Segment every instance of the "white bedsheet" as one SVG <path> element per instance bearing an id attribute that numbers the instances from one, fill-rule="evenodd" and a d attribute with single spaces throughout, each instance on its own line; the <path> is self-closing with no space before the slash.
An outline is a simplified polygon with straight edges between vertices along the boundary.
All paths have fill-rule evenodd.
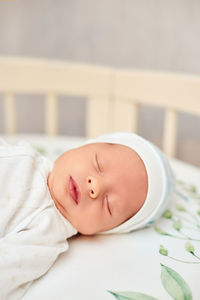
<path id="1" fill-rule="evenodd" d="M 42 299 L 52 300 L 57 299 L 63 300 L 67 299 L 72 300 L 113 300 L 117 299 L 124 300 L 134 299 L 139 300 L 157 299 L 161 300 L 178 299 L 187 299 L 200 300 L 200 286 L 199 282 L 200 272 L 200 169 L 191 166 L 176 160 L 171 160 L 172 167 L 179 180 L 183 181 L 176 185 L 178 189 L 188 200 L 175 196 L 173 205 L 165 216 L 161 218 L 154 226 L 135 232 L 121 235 L 99 236 L 88 237 L 79 235 L 69 239 L 70 246 L 69 251 L 61 255 L 55 264 L 47 274 L 33 283 L 23 300 Z M 55 138 L 34 137 L 30 140 L 46 155 L 53 159 L 63 151 L 81 144 L 85 140 L 81 138 L 67 138 L 63 137 Z"/>

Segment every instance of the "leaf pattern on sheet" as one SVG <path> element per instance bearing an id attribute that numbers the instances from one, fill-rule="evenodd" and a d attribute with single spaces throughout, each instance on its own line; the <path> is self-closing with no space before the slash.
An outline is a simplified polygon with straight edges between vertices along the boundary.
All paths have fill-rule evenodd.
<path id="1" fill-rule="evenodd" d="M 198 253 L 200 249 L 199 245 L 200 239 L 200 196 L 197 189 L 194 185 L 185 183 L 182 181 L 177 183 L 180 189 L 177 192 L 180 201 L 174 204 L 174 207 L 166 210 L 161 217 L 168 222 L 164 227 L 158 225 L 154 226 L 154 231 L 168 241 L 171 238 L 184 241 L 184 250 L 196 260 L 194 261 L 189 261 L 170 256 L 169 251 L 164 245 L 160 245 L 159 253 L 163 256 L 167 257 L 179 263 L 194 264 L 200 264 L 200 257 Z M 193 300 L 192 291 L 187 283 L 177 271 L 161 263 L 161 272 L 160 277 L 162 285 L 166 292 L 175 300 Z M 158 299 L 146 294 L 133 291 L 108 291 L 118 300 L 158 300 Z M 193 243 L 198 243 L 197 251 Z M 193 200 L 195 201 L 194 205 L 190 205 Z M 186 205 L 186 201 L 188 205 Z"/>
<path id="2" fill-rule="evenodd" d="M 192 300 L 192 293 L 189 286 L 188 285 L 184 279 L 174 270 L 162 264 L 161 265 L 161 281 L 164 288 L 169 295 L 175 300 Z M 141 293 L 132 291 L 120 291 L 116 292 L 112 291 L 107 291 L 110 293 L 118 300 L 158 300 L 158 298 L 155 298 L 146 294 Z"/>
<path id="3" fill-rule="evenodd" d="M 199 258 L 197 255 L 193 252 L 195 251 L 190 251 L 187 249 L 192 247 L 194 248 L 192 244 L 191 243 L 189 247 L 186 242 L 185 246 L 185 250 L 190 253 L 198 259 L 199 261 L 187 261 L 177 258 L 173 257 L 168 254 L 168 249 L 162 245 L 160 245 L 159 253 L 164 256 L 166 256 L 171 259 L 176 261 L 179 262 L 190 264 L 200 264 L 200 256 Z"/>
<path id="4" fill-rule="evenodd" d="M 47 156 L 47 149 L 46 151 L 45 147 L 37 146 L 34 147 L 35 149 L 36 150 L 41 154 L 45 156 Z"/>
<path id="5" fill-rule="evenodd" d="M 118 291 L 120 292 L 107 291 L 110 293 L 118 300 L 158 300 L 158 299 L 145 294 L 131 291 Z"/>
<path id="6" fill-rule="evenodd" d="M 161 272 L 161 279 L 163 286 L 168 293 L 173 299 L 182 300 L 192 300 L 192 295 L 191 291 L 189 287 L 185 281 L 177 272 L 170 268 L 161 264 L 162 269 Z"/>
<path id="7" fill-rule="evenodd" d="M 177 180 L 177 184 L 182 190 L 184 192 L 190 197 L 195 199 L 200 200 L 200 193 L 199 195 L 197 187 L 193 184 L 189 183 L 187 183 L 181 180 Z"/>
<path id="8" fill-rule="evenodd" d="M 160 226 L 155 226 L 154 229 L 160 235 L 168 237 L 186 241 L 184 247 L 185 251 L 186 251 L 195 258 L 195 261 L 190 261 L 170 256 L 169 251 L 164 245 L 160 245 L 159 253 L 171 259 L 175 260 L 179 262 L 190 264 L 200 264 L 200 257 L 198 253 L 200 238 L 200 219 L 199 210 L 200 204 L 199 200 L 200 198 L 197 187 L 191 184 L 185 183 L 182 181 L 178 183 L 179 187 L 178 192 L 179 199 L 172 208 L 168 209 L 164 212 L 162 217 L 169 222 L 166 227 L 167 229 L 163 228 Z M 197 250 L 195 250 L 195 245 L 191 241 L 198 244 Z M 168 226 L 170 222 L 172 226 Z"/>

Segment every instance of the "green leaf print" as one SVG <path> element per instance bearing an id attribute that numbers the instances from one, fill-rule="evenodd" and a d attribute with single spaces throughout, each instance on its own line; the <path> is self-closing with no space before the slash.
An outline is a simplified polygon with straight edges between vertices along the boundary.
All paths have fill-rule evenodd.
<path id="1" fill-rule="evenodd" d="M 162 245 L 160 245 L 159 253 L 162 255 L 167 256 L 168 256 L 168 250 Z"/>
<path id="2" fill-rule="evenodd" d="M 182 224 L 181 220 L 175 220 L 173 224 L 173 228 L 178 231 L 180 231 L 182 228 Z"/>
<path id="3" fill-rule="evenodd" d="M 162 269 L 161 272 L 161 280 L 164 287 L 170 296 L 175 300 L 192 300 L 192 296 L 191 291 L 189 287 L 185 281 L 177 272 L 172 269 L 161 264 Z"/>
<path id="4" fill-rule="evenodd" d="M 196 186 L 195 186 L 191 184 L 191 186 L 190 184 L 188 188 L 189 192 L 193 193 L 197 193 L 197 191 Z"/>
<path id="5" fill-rule="evenodd" d="M 166 210 L 165 210 L 162 216 L 167 219 L 171 219 L 173 215 L 172 211 L 168 209 Z"/>
<path id="6" fill-rule="evenodd" d="M 155 225 L 154 229 L 156 232 L 162 235 L 170 236 L 169 235 L 169 234 L 160 228 L 156 226 Z"/>
<path id="7" fill-rule="evenodd" d="M 47 154 L 47 152 L 45 148 L 44 147 L 36 146 L 35 147 L 35 148 L 40 154 L 45 155 Z"/>
<path id="8" fill-rule="evenodd" d="M 184 206 L 180 204 L 176 204 L 176 210 L 184 212 L 186 212 L 186 210 Z"/>
<path id="9" fill-rule="evenodd" d="M 185 246 L 186 251 L 191 252 L 189 253 L 194 254 L 195 249 L 194 248 L 194 247 L 191 243 L 187 242 L 186 241 Z"/>
<path id="10" fill-rule="evenodd" d="M 118 300 L 159 300 L 156 298 L 152 297 L 145 294 L 136 292 L 128 291 L 119 292 L 107 291 L 110 293 Z"/>

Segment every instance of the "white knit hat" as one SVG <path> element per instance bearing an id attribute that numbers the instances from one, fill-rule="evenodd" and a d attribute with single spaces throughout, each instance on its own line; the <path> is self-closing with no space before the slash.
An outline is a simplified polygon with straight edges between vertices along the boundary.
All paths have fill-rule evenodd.
<path id="1" fill-rule="evenodd" d="M 107 134 L 87 141 L 87 144 L 94 143 L 108 143 L 119 144 L 127 146 L 136 151 L 142 160 L 146 168 L 147 173 L 148 177 L 148 189 L 146 199 L 143 205 L 139 211 L 132 217 L 123 223 L 116 227 L 112 229 L 107 231 L 101 232 L 101 234 L 118 233 L 123 233 L 132 231 L 140 228 L 145 227 L 151 224 L 162 214 L 165 209 L 174 190 L 175 184 L 175 178 L 166 157 L 158 148 L 148 141 L 141 137 L 135 134 L 126 132 L 119 132 L 117 133 Z"/>

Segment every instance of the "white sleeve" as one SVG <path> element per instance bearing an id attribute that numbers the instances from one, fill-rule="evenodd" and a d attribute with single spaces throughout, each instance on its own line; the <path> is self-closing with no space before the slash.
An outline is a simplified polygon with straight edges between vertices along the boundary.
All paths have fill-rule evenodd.
<path id="1" fill-rule="evenodd" d="M 68 243 L 66 240 L 54 241 L 52 240 L 49 232 L 44 238 L 44 229 L 39 226 L 33 226 L 15 233 L 9 234 L 0 240 L 0 300 L 12 300 L 21 299 L 33 281 L 46 273 L 53 264 L 60 253 L 65 252 L 68 248 Z"/>

